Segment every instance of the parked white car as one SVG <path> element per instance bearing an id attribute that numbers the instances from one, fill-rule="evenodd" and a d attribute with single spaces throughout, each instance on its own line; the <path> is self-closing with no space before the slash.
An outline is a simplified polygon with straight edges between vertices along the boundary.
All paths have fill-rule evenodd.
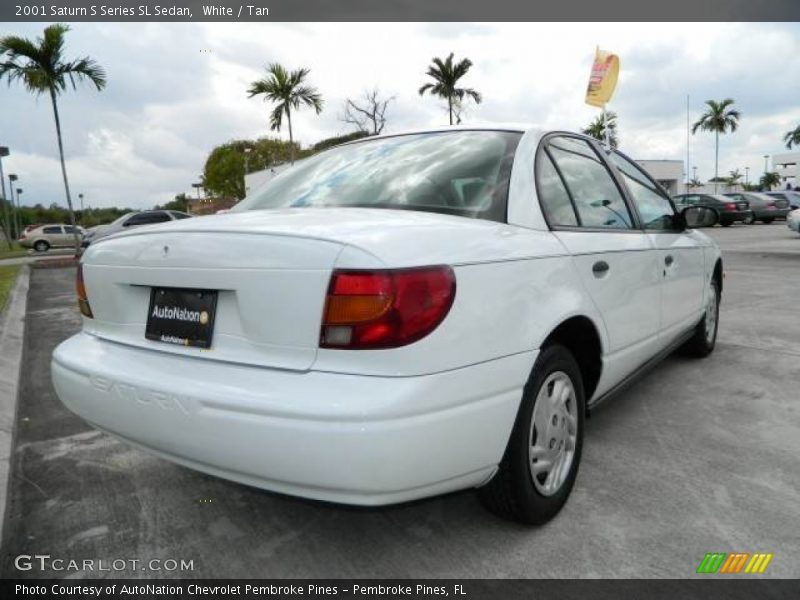
<path id="1" fill-rule="evenodd" d="M 787 226 L 792 230 L 796 232 L 800 233 L 800 209 L 797 209 L 790 212 L 787 216 Z"/>
<path id="2" fill-rule="evenodd" d="M 715 347 L 722 280 L 721 252 L 709 237 L 686 226 L 714 224 L 715 211 L 693 206 L 677 214 L 668 195 L 632 160 L 580 135 L 505 126 L 439 130 L 369 138 L 327 150 L 275 178 L 226 214 L 138 229 L 93 243 L 84 255 L 77 279 L 84 330 L 56 348 L 51 365 L 55 389 L 66 406 L 98 428 L 145 451 L 207 473 L 286 494 L 357 505 L 386 505 L 477 486 L 487 506 L 505 517 L 536 524 L 553 517 L 564 504 L 575 481 L 581 455 L 585 414 L 669 352 L 681 346 L 695 356 L 707 356 Z"/>
<path id="3" fill-rule="evenodd" d="M 179 220 L 189 218 L 193 216 L 180 211 L 170 210 L 149 210 L 145 211 L 135 211 L 126 213 L 114 221 L 108 224 L 99 225 L 91 228 L 87 231 L 82 245 L 86 247 L 100 239 L 128 229 L 134 227 L 164 223 L 174 220 Z"/>

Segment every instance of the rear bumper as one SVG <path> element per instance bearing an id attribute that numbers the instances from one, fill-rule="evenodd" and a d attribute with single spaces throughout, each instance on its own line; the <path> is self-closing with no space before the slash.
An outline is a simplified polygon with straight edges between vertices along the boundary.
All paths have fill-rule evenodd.
<path id="1" fill-rule="evenodd" d="M 490 477 L 503 454 L 535 353 L 529 352 L 437 374 L 414 377 L 370 377 L 317 372 L 293 372 L 190 358 L 126 346 L 81 333 L 60 344 L 54 352 L 51 367 L 54 386 L 63 404 L 96 427 L 138 447 L 197 470 L 277 492 L 335 502 L 364 505 L 390 504 L 479 485 Z"/>
<path id="2" fill-rule="evenodd" d="M 742 222 L 754 214 L 751 210 L 747 210 L 743 211 L 719 211 L 719 223 L 725 223 Z"/>

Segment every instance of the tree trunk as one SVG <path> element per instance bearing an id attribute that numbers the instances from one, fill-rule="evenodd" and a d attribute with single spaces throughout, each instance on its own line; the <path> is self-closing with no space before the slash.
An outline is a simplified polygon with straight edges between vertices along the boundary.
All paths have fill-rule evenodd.
<path id="1" fill-rule="evenodd" d="M 75 252 L 76 257 L 80 255 L 80 241 L 78 235 L 68 181 L 67 171 L 66 171 L 60 122 L 55 91 L 51 88 L 50 92 L 54 113 L 57 136 L 60 159 L 61 167 L 64 183 L 69 215 L 73 233 Z"/>
<path id="2" fill-rule="evenodd" d="M 449 119 L 449 122 L 452 127 L 453 124 L 453 113 L 452 96 L 448 96 Z"/>
<path id="3" fill-rule="evenodd" d="M 10 233 L 10 217 L 8 200 L 5 195 L 5 180 L 2 167 L 2 158 L 0 158 L 0 184 L 2 187 L 2 193 L 4 204 L 5 222 L 3 226 L 3 233 L 8 245 L 9 250 L 13 249 Z"/>
<path id="4" fill-rule="evenodd" d="M 719 144 L 719 131 L 715 131 L 715 181 L 714 188 L 715 194 L 717 193 L 718 179 L 718 166 Z"/>
<path id="5" fill-rule="evenodd" d="M 293 140 L 293 135 L 291 119 L 291 114 L 289 106 L 287 104 L 286 108 L 286 112 L 288 124 L 290 141 L 290 164 L 293 165 L 295 156 Z"/>

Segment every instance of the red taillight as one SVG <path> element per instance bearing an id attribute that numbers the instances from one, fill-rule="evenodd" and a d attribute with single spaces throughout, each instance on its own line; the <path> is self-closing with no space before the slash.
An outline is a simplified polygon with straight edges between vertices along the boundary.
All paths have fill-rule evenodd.
<path id="1" fill-rule="evenodd" d="M 724 206 L 724 210 L 729 211 L 735 211 L 736 209 L 736 204 L 732 203 L 726 203 Z"/>
<path id="2" fill-rule="evenodd" d="M 774 201 L 770 201 L 772 202 L 768 202 L 766 206 L 767 206 L 768 209 L 775 209 L 776 205 Z"/>
<path id="3" fill-rule="evenodd" d="M 82 264 L 78 264 L 76 279 L 76 290 L 78 298 L 78 303 L 80 311 L 83 315 L 89 318 L 94 318 L 88 301 L 83 277 Z"/>
<path id="4" fill-rule="evenodd" d="M 356 349 L 374 349 L 399 347 L 415 342 L 432 332 L 444 319 L 453 303 L 456 288 L 455 275 L 449 266 L 430 267 L 392 270 L 336 270 L 332 275 L 326 302 L 319 345 L 325 348 Z"/>

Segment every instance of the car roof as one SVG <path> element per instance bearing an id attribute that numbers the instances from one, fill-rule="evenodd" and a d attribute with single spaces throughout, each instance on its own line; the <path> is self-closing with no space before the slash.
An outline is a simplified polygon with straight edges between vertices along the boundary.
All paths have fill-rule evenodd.
<path id="1" fill-rule="evenodd" d="M 524 133 L 531 131 L 538 132 L 543 135 L 547 131 L 542 127 L 531 123 L 507 122 L 489 123 L 483 122 L 466 125 L 444 125 L 439 127 L 417 128 L 402 130 L 396 132 L 384 133 L 374 136 L 368 136 L 356 139 L 333 147 L 356 144 L 367 141 L 378 139 L 383 139 L 402 136 L 429 133 L 439 133 L 457 131 L 502 131 Z M 576 135 L 583 135 L 576 132 L 564 131 L 564 133 L 573 133 Z"/>

